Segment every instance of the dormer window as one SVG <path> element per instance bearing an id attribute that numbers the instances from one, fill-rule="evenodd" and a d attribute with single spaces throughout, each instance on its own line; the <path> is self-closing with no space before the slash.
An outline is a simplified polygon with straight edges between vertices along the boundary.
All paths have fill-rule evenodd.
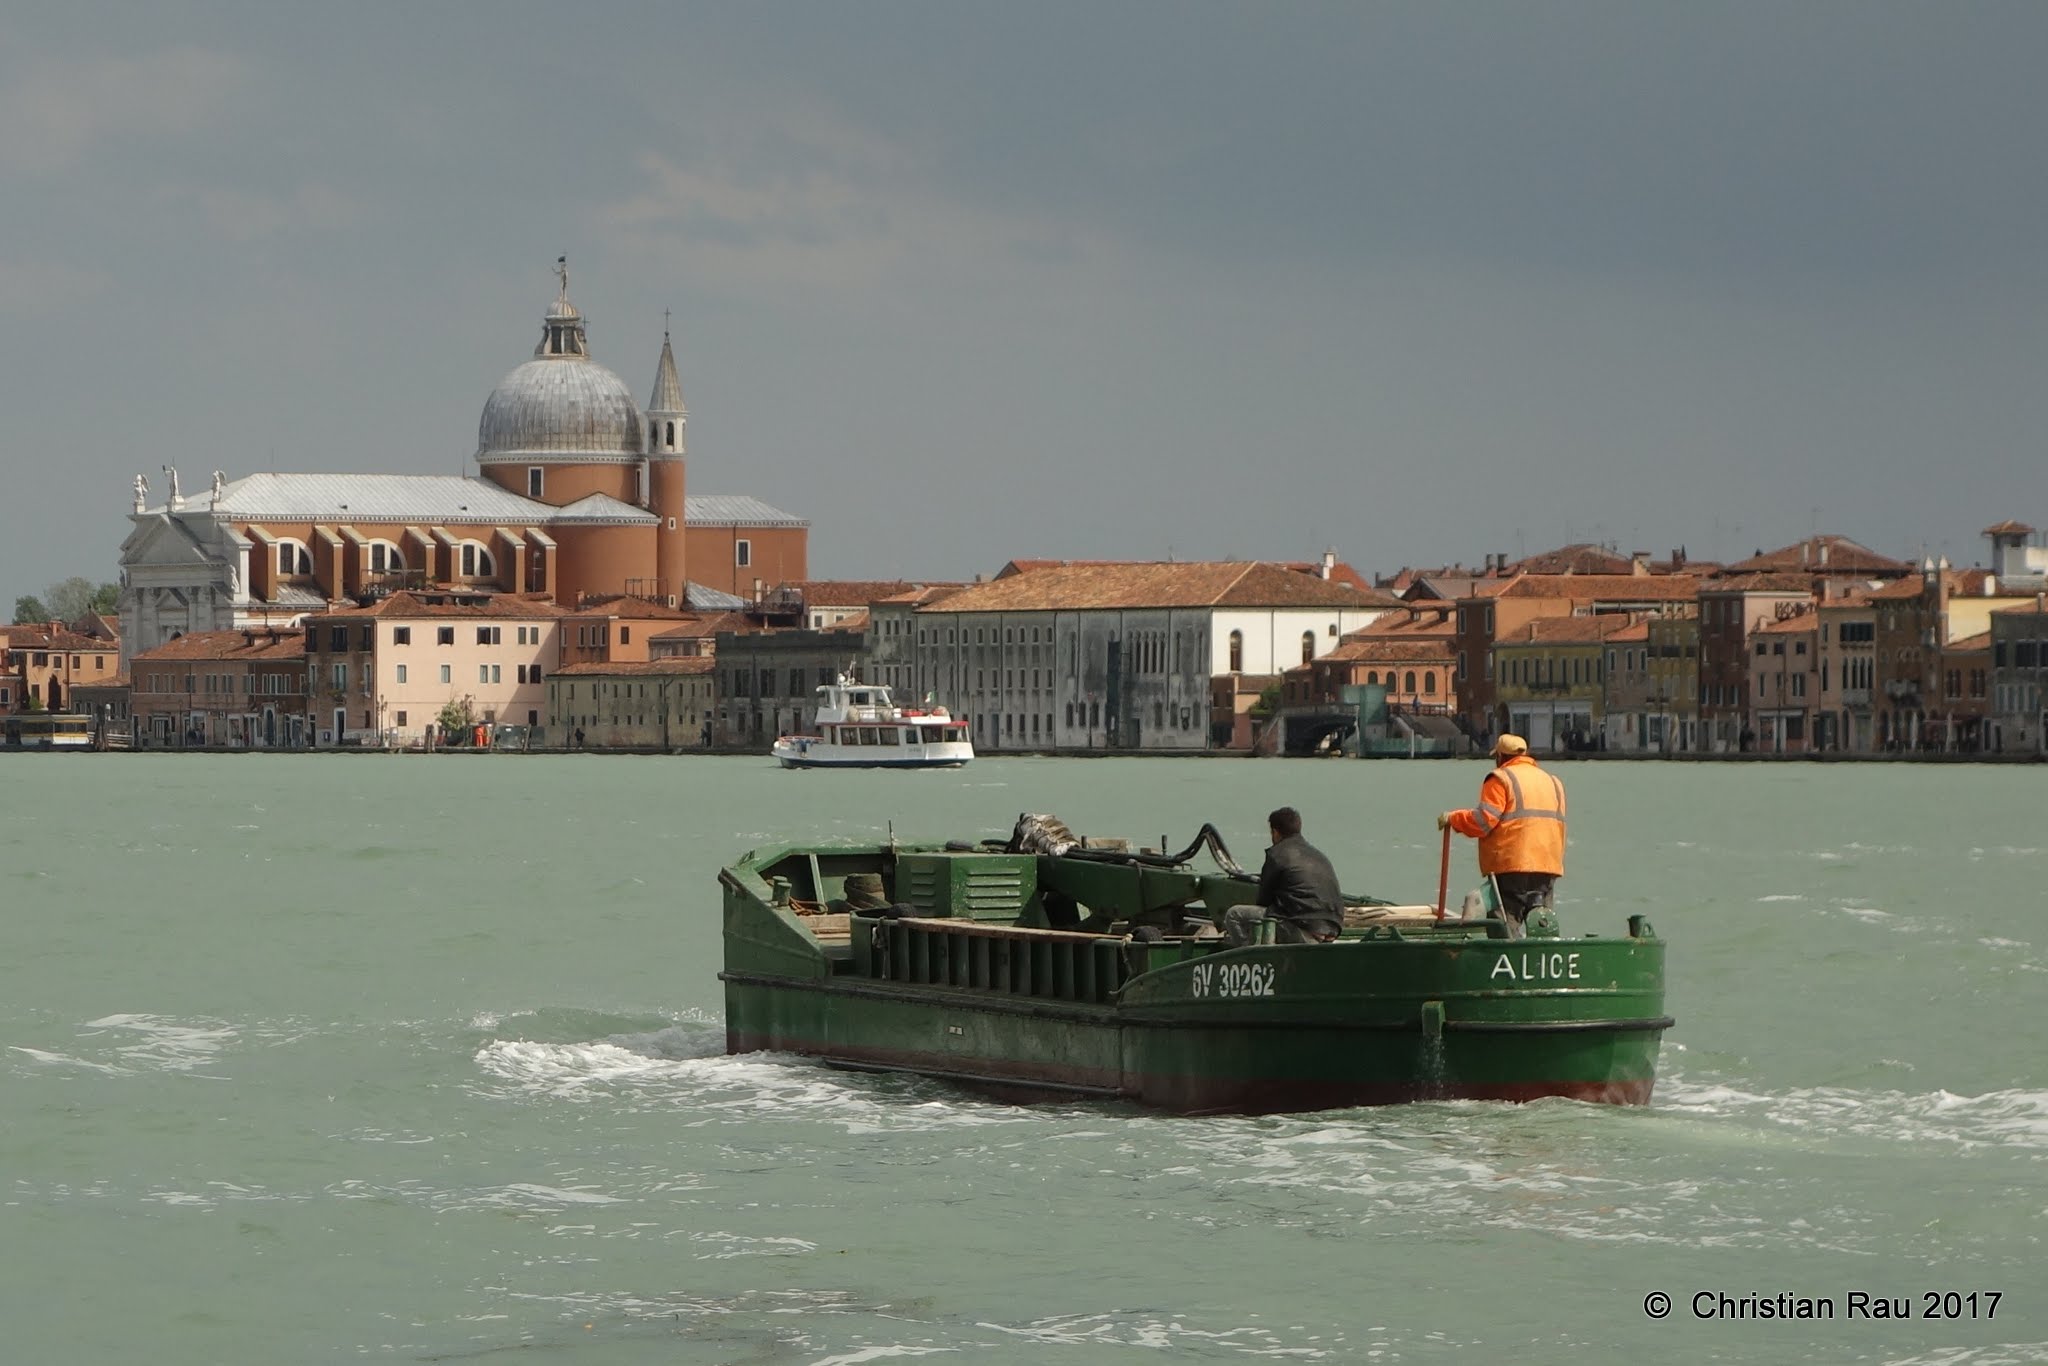
<path id="1" fill-rule="evenodd" d="M 543 496 L 544 482 L 544 468 L 537 466 L 530 466 L 527 471 L 527 496 L 534 499 L 539 499 Z"/>

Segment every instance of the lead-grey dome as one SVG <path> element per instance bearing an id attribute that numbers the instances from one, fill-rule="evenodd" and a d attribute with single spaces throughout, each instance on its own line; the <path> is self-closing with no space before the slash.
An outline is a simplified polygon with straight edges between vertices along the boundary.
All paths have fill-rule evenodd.
<path id="1" fill-rule="evenodd" d="M 477 458 L 482 463 L 505 461 L 584 460 L 643 456 L 644 432 L 641 414 L 625 382 L 589 357 L 583 318 L 567 298 L 565 268 L 562 291 L 544 320 L 542 339 L 532 359 L 512 370 L 487 399 L 480 422 Z"/>

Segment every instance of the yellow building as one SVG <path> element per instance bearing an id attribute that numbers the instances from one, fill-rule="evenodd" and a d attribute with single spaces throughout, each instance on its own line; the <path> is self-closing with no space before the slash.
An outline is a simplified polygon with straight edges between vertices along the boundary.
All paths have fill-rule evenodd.
<path id="1" fill-rule="evenodd" d="M 1609 637 L 1634 625 L 1637 619 L 1627 613 L 1612 613 L 1586 616 L 1544 617 L 1529 621 L 1494 642 L 1497 705 L 1506 711 L 1509 731 L 1526 737 L 1533 751 L 1544 752 L 1598 747 L 1602 731 L 1605 707 L 1605 646 Z"/>
<path id="2" fill-rule="evenodd" d="M 571 748 L 676 750 L 708 746 L 716 710 L 714 656 L 665 657 L 637 662 L 590 662 L 563 666 L 547 680 L 548 732 L 552 742 Z"/>
<path id="3" fill-rule="evenodd" d="M 1696 611 L 1685 615 L 1652 618 L 1647 624 L 1650 692 L 1646 747 L 1668 753 L 1694 750 L 1699 739 L 1700 625 Z"/>

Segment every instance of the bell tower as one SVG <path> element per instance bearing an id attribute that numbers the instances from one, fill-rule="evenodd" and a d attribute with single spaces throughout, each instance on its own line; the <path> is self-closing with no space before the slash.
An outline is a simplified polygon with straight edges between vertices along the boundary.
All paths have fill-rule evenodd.
<path id="1" fill-rule="evenodd" d="M 664 336 L 653 393 L 645 412 L 647 426 L 648 508 L 661 519 L 656 529 L 656 571 L 661 593 L 670 606 L 683 607 L 687 589 L 684 544 L 686 529 L 685 488 L 686 412 L 668 330 L 666 311 Z"/>

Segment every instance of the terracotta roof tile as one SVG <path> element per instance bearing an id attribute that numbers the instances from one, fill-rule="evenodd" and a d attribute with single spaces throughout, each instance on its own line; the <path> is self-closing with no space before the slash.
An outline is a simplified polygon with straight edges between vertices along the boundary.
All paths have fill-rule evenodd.
<path id="1" fill-rule="evenodd" d="M 970 588 L 920 611 L 989 612 L 1240 607 L 1299 607 L 1400 608 L 1400 601 L 1370 589 L 1360 589 L 1263 562 L 1226 561 L 1086 564 L 1061 565 L 1019 573 Z"/>
<path id="2" fill-rule="evenodd" d="M 1785 573 L 1751 572 L 1713 577 L 1702 582 L 1699 590 L 1702 595 L 1742 593 L 1813 593 L 1816 575 L 1811 573 Z"/>
<path id="3" fill-rule="evenodd" d="M 1815 632 L 1818 628 L 1818 619 L 1812 612 L 1801 612 L 1767 622 L 1755 629 L 1757 634 L 1802 634 Z"/>
<path id="4" fill-rule="evenodd" d="M 1327 654 L 1314 662 L 1425 662 L 1444 663 L 1454 659 L 1455 653 L 1452 642 L 1432 639 L 1368 639 L 1353 635 L 1345 638 Z M 1312 668 L 1312 664 L 1297 667 Z"/>
<path id="5" fill-rule="evenodd" d="M 1503 598 L 1559 598 L 1590 602 L 1677 602 L 1694 600 L 1701 588 L 1701 581 L 1690 575 L 1573 574 L 1569 575 L 1524 575 L 1506 582 L 1496 593 L 1479 595 Z"/>
<path id="6" fill-rule="evenodd" d="M 267 630 L 190 632 L 134 656 L 131 661 L 136 664 L 174 660 L 201 660 L 265 662 L 278 661 L 290 662 L 303 659 L 305 639 L 302 629 L 280 630 L 274 639 Z"/>
<path id="7" fill-rule="evenodd" d="M 1511 572 L 1552 575 L 1573 574 L 1633 575 L 1633 558 L 1591 543 L 1577 543 L 1527 557 L 1508 565 Z"/>
<path id="8" fill-rule="evenodd" d="M 1982 534 L 1987 536 L 1996 535 L 2032 535 L 2036 529 L 2012 518 L 1986 528 Z"/>
<path id="9" fill-rule="evenodd" d="M 1952 654 L 1983 652 L 1989 651 L 1991 644 L 1991 635 L 1988 631 L 1948 642 L 1943 648 L 1945 653 Z"/>
<path id="10" fill-rule="evenodd" d="M 1627 614 L 1605 613 L 1596 615 L 1538 618 L 1524 624 L 1496 642 L 1500 646 L 1529 645 L 1586 644 L 1600 643 L 1635 623 L 1635 618 Z"/>
<path id="11" fill-rule="evenodd" d="M 1846 537 L 1822 534 L 1727 565 L 1723 573 L 1730 574 L 1789 572 L 1814 572 L 1830 574 L 1856 573 L 1882 577 L 1910 573 L 1914 567 L 1909 563 L 1882 555 Z"/>
<path id="12" fill-rule="evenodd" d="M 553 673 L 554 677 L 700 675 L 712 673 L 718 664 L 714 656 L 694 656 L 667 657 L 646 661 L 614 662 L 589 662 L 558 666 Z"/>
<path id="13" fill-rule="evenodd" d="M 55 652 L 78 653 L 93 652 L 106 653 L 118 650 L 118 642 L 78 634 L 64 628 L 52 633 L 46 628 L 11 627 L 5 638 L 4 649 L 46 650 Z"/>
<path id="14" fill-rule="evenodd" d="M 645 620 L 685 620 L 699 615 L 651 599 L 630 595 L 606 595 L 585 598 L 575 607 L 569 610 L 572 615 L 585 616 L 627 617 Z"/>

